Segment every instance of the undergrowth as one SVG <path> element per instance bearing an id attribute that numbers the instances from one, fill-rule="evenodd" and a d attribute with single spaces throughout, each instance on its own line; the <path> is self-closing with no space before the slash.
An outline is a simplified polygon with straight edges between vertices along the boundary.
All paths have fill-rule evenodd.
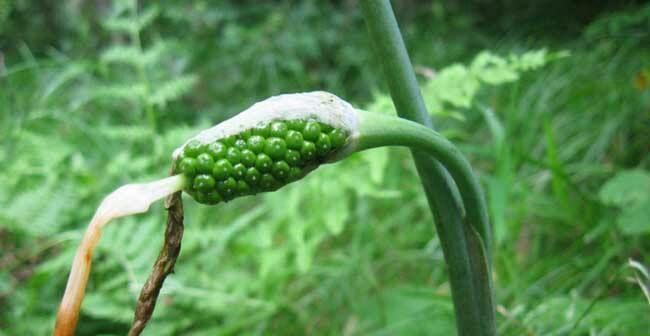
<path id="1" fill-rule="evenodd" d="M 138 7 L 127 1 L 114 3 L 101 14 L 99 28 L 105 39 L 100 48 L 80 53 L 51 51 L 46 55 L 32 54 L 29 42 L 15 47 L 0 78 L 0 319 L 0 335 L 49 334 L 74 250 L 87 220 L 103 196 L 120 184 L 155 179 L 168 173 L 171 151 L 195 132 L 221 120 L 253 101 L 281 91 L 298 91 L 320 85 L 368 109 L 392 114 L 392 107 L 371 73 L 358 71 L 368 57 L 348 45 L 325 62 L 306 52 L 314 45 L 323 50 L 352 43 L 336 39 L 345 22 L 358 22 L 357 14 L 332 16 L 335 22 L 317 21 L 340 30 L 302 34 L 288 23 L 294 18 L 314 18 L 315 2 L 308 2 L 294 11 L 247 14 L 258 20 L 254 30 L 234 20 L 248 17 L 230 4 L 220 11 L 211 9 L 183 33 L 195 33 L 211 26 L 209 19 L 224 25 L 226 38 L 204 47 L 187 48 L 191 35 L 179 36 L 165 30 L 167 22 L 186 21 L 164 5 Z M 424 94 L 440 129 L 468 153 L 486 189 L 495 231 L 495 281 L 500 335 L 641 335 L 649 329 L 648 301 L 640 287 L 648 281 L 640 271 L 648 262 L 647 203 L 650 135 L 650 92 L 647 82 L 650 54 L 634 34 L 610 33 L 604 17 L 586 36 L 545 53 L 538 45 L 502 43 L 485 53 L 467 52 L 459 63 L 440 68 L 423 41 L 414 52 Z M 144 334 L 343 334 L 347 335 L 448 334 L 454 329 L 453 311 L 441 250 L 407 151 L 382 149 L 356 155 L 344 162 L 318 169 L 298 186 L 288 186 L 279 192 L 235 200 L 226 206 L 204 207 L 186 198 L 186 231 L 175 273 L 166 281 L 155 315 Z M 107 228 L 97 254 L 77 334 L 124 334 L 131 322 L 135 300 L 161 244 L 164 216 L 161 204 L 150 212 Z M 277 36 L 288 47 L 260 53 L 268 38 Z M 536 67 L 520 67 L 525 56 L 543 59 Z M 453 50 L 463 50 L 462 41 L 454 41 Z M 488 60 L 489 72 L 476 70 Z M 408 26 L 406 30 L 420 32 L 424 27 Z M 225 100 L 210 102 L 214 93 Z M 245 77 L 259 71 L 259 79 Z"/>

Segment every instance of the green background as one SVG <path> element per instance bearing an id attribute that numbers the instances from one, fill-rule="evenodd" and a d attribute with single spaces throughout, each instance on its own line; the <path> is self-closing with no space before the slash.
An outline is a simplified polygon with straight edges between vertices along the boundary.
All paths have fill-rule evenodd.
<path id="1" fill-rule="evenodd" d="M 125 183 L 155 180 L 168 174 L 172 150 L 198 131 L 230 117 L 255 102 L 275 94 L 316 90 L 331 91 L 361 108 L 382 113 L 394 113 L 356 1 L 155 1 L 0 1 L 0 335 L 49 335 L 74 251 L 96 206 L 105 195 Z M 650 288 L 648 273 L 650 239 L 650 6 L 640 1 L 593 2 L 535 1 L 465 1 L 397 1 L 393 4 L 429 109 L 439 130 L 455 142 L 469 158 L 485 189 L 495 233 L 495 278 L 498 331 L 504 335 L 645 335 L 650 329 L 650 309 L 643 288 Z M 207 208 L 185 196 L 186 230 L 176 272 L 167 279 L 146 335 L 448 335 L 454 331 L 454 317 L 444 260 L 428 208 L 407 150 L 379 148 L 318 169 L 303 180 L 275 192 Z M 145 214 L 122 219 L 107 227 L 97 250 L 77 335 L 125 334 L 131 322 L 135 300 L 162 243 L 165 213 L 161 203 Z"/>

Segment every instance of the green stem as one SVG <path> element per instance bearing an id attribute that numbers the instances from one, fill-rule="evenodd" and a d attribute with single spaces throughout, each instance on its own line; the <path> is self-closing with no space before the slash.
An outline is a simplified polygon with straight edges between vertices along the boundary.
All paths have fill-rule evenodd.
<path id="1" fill-rule="evenodd" d="M 362 111 L 358 111 L 360 119 L 359 137 L 355 150 L 359 151 L 367 149 L 385 146 L 403 146 L 423 151 L 441 162 L 457 184 L 466 213 L 464 219 L 465 227 L 469 229 L 468 244 L 471 268 L 473 272 L 467 276 L 473 279 L 476 303 L 480 312 L 476 314 L 472 312 L 470 316 L 477 315 L 480 327 L 480 334 L 473 330 L 471 335 L 490 335 L 495 334 L 494 307 L 491 277 L 488 259 L 484 252 L 480 231 L 485 230 L 488 226 L 487 208 L 480 185 L 473 172 L 469 163 L 454 145 L 438 133 L 424 126 L 404 119 Z"/>
<path id="2" fill-rule="evenodd" d="M 360 118 L 360 136 L 357 150 L 393 145 L 404 146 L 424 151 L 442 162 L 453 178 L 458 187 L 466 213 L 467 222 L 483 237 L 489 236 L 489 222 L 485 203 L 480 185 L 473 173 L 471 166 L 458 149 L 449 141 L 441 135 L 431 129 L 421 125 L 404 119 L 358 110 Z"/>
<path id="3" fill-rule="evenodd" d="M 491 302 L 490 269 L 490 246 L 489 229 L 483 230 L 483 237 L 478 236 L 470 225 L 464 225 L 461 215 L 461 204 L 457 198 L 458 190 L 445 169 L 434 159 L 425 153 L 413 149 L 412 154 L 434 217 L 437 231 L 449 270 L 450 283 L 456 316 L 459 335 L 496 335 L 493 303 L 487 303 L 484 298 L 489 297 Z M 398 115 L 432 128 L 432 123 L 423 101 L 416 78 L 389 1 L 385 0 L 361 0 L 360 4 L 377 57 L 381 61 Z M 482 328 L 485 323 L 488 327 Z"/>

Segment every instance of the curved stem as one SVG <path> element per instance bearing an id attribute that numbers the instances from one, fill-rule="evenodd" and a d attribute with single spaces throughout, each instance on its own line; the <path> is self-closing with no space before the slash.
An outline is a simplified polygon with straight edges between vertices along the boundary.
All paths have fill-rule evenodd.
<path id="1" fill-rule="evenodd" d="M 80 307 L 83 299 L 91 267 L 93 251 L 99 241 L 102 229 L 110 220 L 128 215 L 146 212 L 152 203 L 183 188 L 186 182 L 182 175 L 176 175 L 163 179 L 148 183 L 132 184 L 124 185 L 110 194 L 103 200 L 89 224 L 74 258 L 65 291 L 58 310 L 54 332 L 55 336 L 73 335 L 78 319 Z"/>
<path id="2" fill-rule="evenodd" d="M 457 329 L 460 335 L 496 335 L 495 327 L 484 329 L 480 328 L 482 316 L 490 316 L 493 321 L 494 306 L 478 302 L 479 298 L 492 291 L 484 278 L 491 276 L 484 271 L 490 268 L 486 255 L 491 251 L 489 238 L 482 242 L 478 234 L 468 225 L 464 225 L 461 216 L 461 202 L 457 199 L 458 189 L 443 166 L 437 161 L 421 151 L 411 150 L 433 216 L 449 272 L 449 279 L 456 316 Z M 431 119 L 426 109 L 411 63 L 389 0 L 361 0 L 360 5 L 377 58 L 383 69 L 392 98 L 399 116 L 433 128 Z"/>
<path id="3" fill-rule="evenodd" d="M 424 126 L 404 119 L 358 111 L 360 118 L 359 140 L 356 149 L 361 150 L 385 146 L 404 146 L 424 151 L 441 162 L 452 176 L 458 187 L 466 214 L 464 220 L 468 227 L 472 229 L 469 236 L 471 252 L 474 257 L 471 261 L 474 271 L 471 276 L 483 282 L 483 286 L 475 282 L 479 308 L 482 312 L 479 317 L 482 333 L 495 334 L 494 309 L 489 256 L 484 252 L 487 248 L 482 244 L 490 239 L 490 229 L 486 205 L 480 185 L 474 175 L 471 166 L 458 149 L 450 142 L 438 133 Z"/>
<path id="4" fill-rule="evenodd" d="M 441 135 L 431 129 L 407 120 L 358 110 L 360 117 L 360 124 L 358 150 L 393 145 L 404 146 L 425 151 L 442 162 L 454 179 L 458 187 L 464 205 L 467 218 L 469 222 L 481 236 L 483 240 L 488 241 L 491 236 L 486 204 L 482 196 L 482 191 L 470 165 L 459 150 L 449 141 Z"/>

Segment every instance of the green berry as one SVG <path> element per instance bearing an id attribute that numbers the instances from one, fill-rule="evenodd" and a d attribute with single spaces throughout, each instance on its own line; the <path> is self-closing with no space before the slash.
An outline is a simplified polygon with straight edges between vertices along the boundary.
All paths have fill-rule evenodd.
<path id="1" fill-rule="evenodd" d="M 252 135 L 252 131 L 251 129 L 248 129 L 243 131 L 238 135 L 244 140 L 246 140 Z"/>
<path id="2" fill-rule="evenodd" d="M 333 129 L 329 134 L 330 139 L 332 147 L 332 149 L 338 149 L 342 147 L 345 143 L 347 139 L 347 135 L 346 134 L 343 130 L 339 129 Z"/>
<path id="3" fill-rule="evenodd" d="M 301 169 L 297 167 L 291 167 L 289 173 L 288 177 L 289 181 L 295 181 L 301 178 L 302 176 L 302 169 Z"/>
<path id="4" fill-rule="evenodd" d="M 254 152 L 248 149 L 245 149 L 241 151 L 241 161 L 245 166 L 250 167 L 255 166 L 256 156 Z"/>
<path id="5" fill-rule="evenodd" d="M 232 176 L 238 180 L 242 180 L 245 177 L 247 168 L 246 167 L 244 164 L 240 163 L 237 164 L 233 166 L 233 171 Z"/>
<path id="6" fill-rule="evenodd" d="M 189 157 L 182 159 L 179 164 L 178 167 L 179 172 L 188 176 L 192 176 L 196 173 L 196 169 L 197 163 L 196 159 Z"/>
<path id="7" fill-rule="evenodd" d="M 204 151 L 204 145 L 200 142 L 197 140 L 192 140 L 186 144 L 184 150 L 184 154 L 188 157 L 197 157 L 198 155 Z"/>
<path id="8" fill-rule="evenodd" d="M 234 144 L 234 148 L 236 148 L 241 151 L 247 148 L 247 145 L 246 140 L 242 139 L 237 139 Z"/>
<path id="9" fill-rule="evenodd" d="M 241 180 L 240 179 L 237 183 L 237 189 L 236 187 L 237 194 L 242 195 L 248 195 L 250 192 L 251 191 L 249 186 L 245 181 Z"/>
<path id="10" fill-rule="evenodd" d="M 261 153 L 257 155 L 257 157 L 255 167 L 261 172 L 269 172 L 272 168 L 273 161 L 272 160 L 269 156 L 263 153 Z"/>
<path id="11" fill-rule="evenodd" d="M 206 153 L 202 153 L 197 156 L 196 161 L 196 168 L 197 172 L 206 174 L 210 174 L 212 170 L 214 164 L 214 160 L 211 155 Z"/>
<path id="12" fill-rule="evenodd" d="M 275 178 L 279 180 L 284 180 L 288 177 L 290 169 L 290 167 L 288 163 L 284 161 L 278 161 L 273 164 L 272 172 Z"/>
<path id="13" fill-rule="evenodd" d="M 215 204 L 219 203 L 223 200 L 220 194 L 216 191 L 212 191 L 206 195 L 207 200 L 206 203 L 211 204 Z"/>
<path id="14" fill-rule="evenodd" d="M 300 154 L 298 151 L 289 149 L 286 153 L 285 155 L 285 159 L 288 164 L 292 166 L 296 166 L 301 164 L 302 163 Z"/>
<path id="15" fill-rule="evenodd" d="M 287 125 L 283 122 L 275 121 L 277 122 L 272 122 L 270 125 L 270 136 L 274 137 L 283 138 L 285 137 L 289 129 Z"/>
<path id="16" fill-rule="evenodd" d="M 269 137 L 270 133 L 270 128 L 268 124 L 267 125 L 253 128 L 252 130 L 252 134 L 255 135 L 261 136 L 261 137 L 265 138 Z"/>
<path id="17" fill-rule="evenodd" d="M 209 144 L 203 144 L 197 140 L 188 141 L 177 160 L 176 170 L 191 179 L 191 186 L 185 190 L 200 203 L 215 204 L 241 196 L 253 194 L 262 191 L 273 191 L 287 183 L 299 180 L 331 153 L 345 146 L 349 135 L 346 131 L 314 120 L 297 120 L 276 121 L 229 136 Z"/>
<path id="18" fill-rule="evenodd" d="M 316 147 L 314 143 L 309 141 L 304 141 L 300 152 L 302 159 L 306 161 L 310 161 L 313 160 L 316 156 Z"/>
<path id="19" fill-rule="evenodd" d="M 235 142 L 236 142 L 237 138 L 235 135 L 231 135 L 222 139 L 223 143 L 227 145 L 228 146 L 234 146 Z"/>
<path id="20" fill-rule="evenodd" d="M 299 119 L 295 119 L 293 120 L 289 120 L 286 122 L 289 128 L 296 131 L 302 132 L 305 126 L 306 122 L 305 120 Z"/>
<path id="21" fill-rule="evenodd" d="M 222 181 L 217 182 L 216 187 L 219 192 L 224 196 L 229 197 L 233 196 L 235 194 L 237 186 L 237 181 L 233 178 L 231 177 L 227 179 Z"/>
<path id="22" fill-rule="evenodd" d="M 318 122 L 314 121 L 308 121 L 306 124 L 302 133 L 304 138 L 307 140 L 312 141 L 314 142 L 318 140 L 319 136 L 321 133 L 321 128 Z"/>
<path id="23" fill-rule="evenodd" d="M 224 144 L 221 142 L 215 142 L 208 145 L 207 149 L 207 153 L 208 153 L 213 156 L 214 160 L 218 160 L 226 157 L 228 147 Z"/>
<path id="24" fill-rule="evenodd" d="M 275 160 L 283 158 L 286 152 L 287 147 L 285 141 L 279 138 L 273 137 L 267 139 L 265 148 L 264 149 L 264 153 L 270 157 Z"/>
<path id="25" fill-rule="evenodd" d="M 260 180 L 260 185 L 263 190 L 267 191 L 271 191 L 276 189 L 279 185 L 278 181 L 272 175 L 268 173 L 263 173 Z"/>
<path id="26" fill-rule="evenodd" d="M 319 123 L 319 124 L 321 128 L 321 132 L 328 133 L 334 129 L 333 127 L 327 124 L 323 123 Z"/>
<path id="27" fill-rule="evenodd" d="M 289 130 L 286 135 L 285 138 L 287 148 L 298 150 L 300 150 L 302 146 L 303 141 L 303 137 L 301 133 L 297 131 L 293 130 Z"/>
<path id="28" fill-rule="evenodd" d="M 208 203 L 208 198 L 206 193 L 200 192 L 195 192 L 192 196 L 194 197 L 197 202 L 205 204 Z"/>
<path id="29" fill-rule="evenodd" d="M 232 163 L 230 164 L 235 164 L 239 163 L 241 159 L 241 155 L 240 151 L 236 148 L 235 147 L 231 147 L 227 149 L 226 159 Z"/>
<path id="30" fill-rule="evenodd" d="M 214 188 L 215 184 L 215 181 L 213 177 L 209 175 L 205 174 L 199 174 L 194 178 L 193 187 L 195 189 L 201 191 L 210 191 Z"/>
<path id="31" fill-rule="evenodd" d="M 265 145 L 265 138 L 259 135 L 252 135 L 247 141 L 248 149 L 252 151 L 257 154 L 263 152 Z"/>
<path id="32" fill-rule="evenodd" d="M 246 172 L 245 181 L 250 185 L 258 185 L 260 181 L 261 177 L 261 175 L 259 171 L 255 168 L 253 167 L 249 167 Z"/>
<path id="33" fill-rule="evenodd" d="M 316 146 L 317 154 L 320 156 L 324 156 L 328 154 L 331 148 L 331 142 L 329 136 L 323 133 L 321 133 L 317 142 L 316 141 Z"/>
<path id="34" fill-rule="evenodd" d="M 234 169 L 232 165 L 228 160 L 224 159 L 219 159 L 214 165 L 212 172 L 213 176 L 219 180 L 224 180 L 231 176 L 233 173 Z"/>

